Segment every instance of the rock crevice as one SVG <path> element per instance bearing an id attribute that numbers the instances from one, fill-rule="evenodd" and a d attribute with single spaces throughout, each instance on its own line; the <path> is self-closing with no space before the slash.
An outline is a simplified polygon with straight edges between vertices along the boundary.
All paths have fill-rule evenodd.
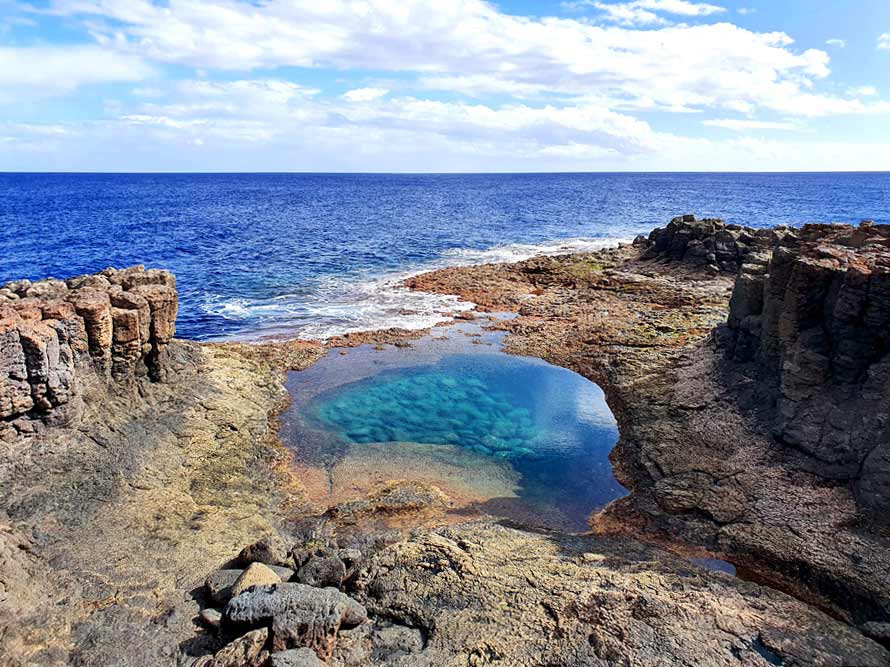
<path id="1" fill-rule="evenodd" d="M 163 380 L 165 373 L 164 359 L 168 344 L 174 336 L 178 302 L 175 277 L 166 271 L 145 268 L 140 265 L 121 270 L 110 268 L 99 273 L 71 278 L 65 281 L 50 279 L 34 282 L 23 280 L 6 283 L 0 290 L 0 421 L 13 425 L 14 433 L 32 430 L 35 420 L 51 423 L 66 423 L 78 415 L 78 398 L 85 386 L 95 382 L 110 384 L 130 383 L 142 377 L 155 381 Z"/>
<path id="2" fill-rule="evenodd" d="M 814 471 L 827 477 L 852 480 L 859 501 L 870 507 L 890 509 L 890 413 L 886 410 L 890 396 L 890 360 L 887 355 L 890 336 L 890 226 L 865 222 L 860 225 L 804 225 L 794 243 L 777 245 L 766 266 L 745 267 L 733 288 L 727 325 L 718 331 L 718 340 L 735 362 L 751 362 L 765 382 L 775 384 L 775 413 L 772 425 L 773 435 L 784 443 L 804 452 L 812 458 Z"/>

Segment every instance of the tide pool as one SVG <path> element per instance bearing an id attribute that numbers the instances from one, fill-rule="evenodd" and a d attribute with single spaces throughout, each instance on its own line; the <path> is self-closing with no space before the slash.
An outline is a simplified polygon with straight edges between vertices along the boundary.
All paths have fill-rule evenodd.
<path id="1" fill-rule="evenodd" d="M 283 420 L 282 436 L 303 463 L 331 471 L 331 479 L 353 479 L 348 467 L 380 471 L 380 476 L 403 476 L 440 484 L 445 491 L 462 498 L 464 509 L 548 527 L 584 530 L 588 515 L 626 492 L 614 477 L 608 457 L 618 438 L 617 425 L 600 388 L 578 374 L 534 358 L 507 355 L 500 351 L 500 334 L 483 331 L 478 325 L 465 323 L 423 338 L 410 348 L 375 349 L 368 347 L 330 354 L 308 370 L 291 374 L 288 385 L 294 400 Z"/>

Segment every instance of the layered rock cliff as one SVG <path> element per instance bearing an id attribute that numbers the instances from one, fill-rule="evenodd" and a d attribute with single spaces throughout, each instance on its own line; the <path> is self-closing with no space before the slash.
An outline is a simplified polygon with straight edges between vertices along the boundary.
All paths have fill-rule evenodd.
<path id="1" fill-rule="evenodd" d="M 165 370 L 163 361 L 167 346 L 174 335 L 178 302 L 174 276 L 167 271 L 145 269 L 142 265 L 120 270 L 109 268 L 97 274 L 74 277 L 65 281 L 50 279 L 34 282 L 24 280 L 7 283 L 0 290 L 0 438 L 33 430 L 36 422 L 65 423 L 77 416 L 82 389 L 93 383 L 129 383 L 143 377 L 156 381 L 163 379 Z"/>
<path id="2" fill-rule="evenodd" d="M 674 260 L 709 268 L 714 272 L 725 272 L 734 273 L 745 266 L 767 266 L 771 250 L 779 244 L 795 238 L 796 230 L 786 226 L 778 226 L 768 229 L 758 229 L 725 223 L 719 219 L 696 220 L 694 215 L 689 214 L 673 218 L 665 228 L 658 228 L 639 240 L 648 246 L 642 259 L 660 259 Z"/>
<path id="3" fill-rule="evenodd" d="M 826 476 L 853 481 L 859 501 L 868 506 L 890 509 L 890 359 L 887 354 L 890 343 L 890 226 L 865 222 L 857 227 L 846 225 L 805 225 L 797 238 L 788 237 L 774 249 L 767 265 L 744 265 L 733 289 L 727 326 L 717 336 L 733 360 L 757 364 L 765 381 L 776 384 L 776 410 L 772 432 L 781 442 L 802 450 L 813 458 L 815 471 Z"/>

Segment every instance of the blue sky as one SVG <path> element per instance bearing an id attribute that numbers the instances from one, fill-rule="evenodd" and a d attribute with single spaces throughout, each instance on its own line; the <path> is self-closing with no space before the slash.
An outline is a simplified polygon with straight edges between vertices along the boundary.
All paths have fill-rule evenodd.
<path id="1" fill-rule="evenodd" d="M 52 0 L 29 2 L 0 0 L 0 171 L 355 171 L 890 170 L 890 3 L 886 0 L 724 0 L 568 0 L 561 2 L 454 0 Z"/>

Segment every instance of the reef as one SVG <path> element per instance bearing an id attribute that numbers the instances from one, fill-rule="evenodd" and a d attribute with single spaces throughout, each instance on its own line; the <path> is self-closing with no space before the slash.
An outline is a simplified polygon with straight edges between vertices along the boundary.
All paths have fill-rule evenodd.
<path id="1" fill-rule="evenodd" d="M 814 226 L 752 230 L 684 216 L 632 245 L 586 254 L 436 271 L 409 279 L 409 286 L 471 299 L 479 311 L 512 310 L 517 317 L 491 324 L 507 331 L 506 349 L 573 369 L 600 384 L 619 423 L 621 439 L 611 455 L 616 474 L 631 493 L 592 517 L 589 535 L 522 527 L 490 519 L 446 521 L 450 498 L 433 484 L 395 479 L 329 507 L 311 502 L 288 452 L 277 440 L 277 415 L 286 403 L 285 371 L 306 368 L 334 346 L 407 344 L 423 332 L 386 331 L 314 343 L 200 345 L 175 338 L 176 283 L 169 273 L 137 268 L 62 281 L 10 282 L 0 292 L 0 425 L 0 654 L 9 665 L 175 665 L 182 667 L 525 665 L 890 665 L 890 528 L 887 523 L 887 226 Z M 689 556 L 723 557 L 739 568 L 737 578 L 692 563 Z"/>

